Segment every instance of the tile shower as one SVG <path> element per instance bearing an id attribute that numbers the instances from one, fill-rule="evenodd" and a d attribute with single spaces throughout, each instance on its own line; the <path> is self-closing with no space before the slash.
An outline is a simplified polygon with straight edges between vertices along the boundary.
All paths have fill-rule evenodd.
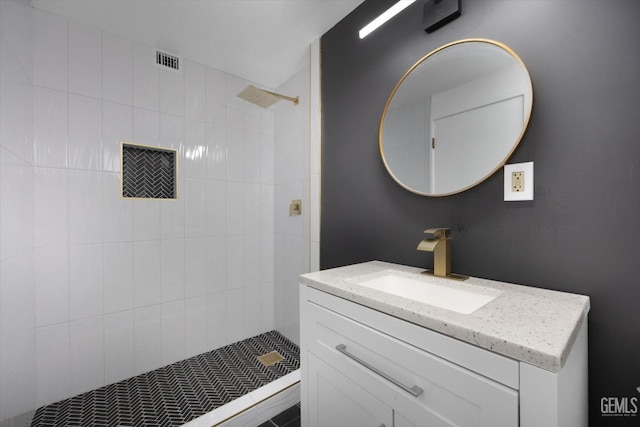
<path id="1" fill-rule="evenodd" d="M 297 346 L 275 331 L 271 331 L 124 380 L 39 408 L 34 416 L 31 427 L 106 426 L 158 427 L 162 426 L 191 425 L 210 426 L 211 422 L 197 418 L 210 416 L 211 412 L 229 403 L 296 371 L 299 367 L 299 351 Z M 278 356 L 277 363 L 261 362 L 258 356 L 274 353 Z"/>
<path id="2" fill-rule="evenodd" d="M 181 74 L 154 66 L 154 46 L 147 46 L 30 7 L 25 1 L 1 0 L 0 11 L 0 421 L 68 397 L 134 376 L 275 328 L 297 343 L 297 275 L 317 267 L 317 227 L 313 208 L 318 197 L 317 127 L 310 118 L 318 111 L 311 99 L 317 98 L 317 60 L 312 52 L 310 63 L 278 89 L 301 96 L 301 106 L 279 104 L 265 111 L 235 97 L 248 82 L 186 59 Z M 174 148 L 179 154 L 178 201 L 121 200 L 120 193 L 120 141 Z M 304 216 L 288 217 L 288 201 L 302 198 Z"/>

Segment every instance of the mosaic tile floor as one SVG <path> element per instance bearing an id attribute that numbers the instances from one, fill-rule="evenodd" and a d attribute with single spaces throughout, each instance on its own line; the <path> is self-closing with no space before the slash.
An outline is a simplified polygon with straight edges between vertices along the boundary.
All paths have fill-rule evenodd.
<path id="1" fill-rule="evenodd" d="M 38 409 L 30 427 L 114 426 L 157 427 L 179 426 L 188 422 L 299 368 L 299 348 L 275 330 L 158 369 L 138 376 L 85 393 Z M 274 350 L 281 354 L 285 359 L 270 366 L 264 366 L 256 357 Z"/>
<path id="2" fill-rule="evenodd" d="M 282 412 L 273 418 L 267 421 L 259 426 L 258 427 L 301 427 L 301 418 L 300 403 Z"/>

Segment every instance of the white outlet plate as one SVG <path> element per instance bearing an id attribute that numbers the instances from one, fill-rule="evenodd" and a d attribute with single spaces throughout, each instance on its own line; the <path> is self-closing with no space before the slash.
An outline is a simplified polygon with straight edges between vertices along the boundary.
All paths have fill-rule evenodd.
<path id="1" fill-rule="evenodd" d="M 527 163 L 509 164 L 504 166 L 504 201 L 522 201 L 533 200 L 534 196 L 534 185 L 533 162 L 525 162 Z M 524 189 L 520 192 L 512 191 L 512 173 L 520 171 L 524 172 Z"/>

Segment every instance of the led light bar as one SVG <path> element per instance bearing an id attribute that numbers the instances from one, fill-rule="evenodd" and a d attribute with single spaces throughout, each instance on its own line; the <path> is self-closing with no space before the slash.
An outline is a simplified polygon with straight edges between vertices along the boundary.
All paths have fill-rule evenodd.
<path id="1" fill-rule="evenodd" d="M 359 35 L 360 39 L 362 39 L 374 31 L 379 27 L 399 13 L 417 0 L 400 0 L 387 10 L 359 31 Z"/>

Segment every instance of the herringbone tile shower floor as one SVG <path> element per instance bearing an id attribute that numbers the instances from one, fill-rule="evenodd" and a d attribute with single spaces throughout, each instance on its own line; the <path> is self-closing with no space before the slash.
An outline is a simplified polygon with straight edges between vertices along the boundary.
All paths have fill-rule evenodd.
<path id="1" fill-rule="evenodd" d="M 275 330 L 127 379 L 38 409 L 31 424 L 32 427 L 113 426 L 156 427 L 180 426 L 299 368 L 299 348 Z M 274 350 L 278 351 L 285 359 L 271 366 L 263 366 L 256 357 Z"/>

